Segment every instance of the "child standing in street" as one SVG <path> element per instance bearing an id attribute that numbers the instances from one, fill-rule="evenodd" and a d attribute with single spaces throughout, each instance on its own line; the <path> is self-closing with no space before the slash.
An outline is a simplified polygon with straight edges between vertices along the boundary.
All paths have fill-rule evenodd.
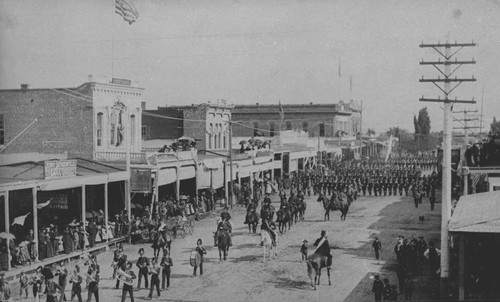
<path id="1" fill-rule="evenodd" d="M 308 251 L 308 242 L 307 240 L 303 240 L 303 243 L 300 250 L 302 259 L 302 261 L 307 261 Z"/>

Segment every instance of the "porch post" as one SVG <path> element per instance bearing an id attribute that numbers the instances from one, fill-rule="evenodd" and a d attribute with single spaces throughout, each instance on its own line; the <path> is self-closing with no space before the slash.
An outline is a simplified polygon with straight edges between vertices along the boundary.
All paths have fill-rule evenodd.
<path id="1" fill-rule="evenodd" d="M 465 298 L 464 284 L 465 282 L 465 234 L 459 234 L 459 265 L 458 263 L 459 269 L 459 281 L 459 300 L 464 300 Z"/>
<path id="2" fill-rule="evenodd" d="M 107 181 L 104 185 L 104 221 L 105 225 L 106 243 L 106 250 L 110 249 L 109 248 L 108 244 L 109 242 L 108 230 L 109 214 L 109 210 L 108 205 L 109 207 L 108 194 L 108 183 Z"/>
<path id="3" fill-rule="evenodd" d="M 86 191 L 85 187 L 87 186 L 83 185 L 81 187 L 82 192 L 81 197 L 82 195 L 82 208 L 81 206 L 82 214 L 83 229 L 84 239 L 84 245 L 82 248 L 84 251 L 86 248 L 86 243 L 85 239 L 87 238 L 86 231 Z"/>
<path id="4" fill-rule="evenodd" d="M 5 232 L 10 233 L 10 222 L 9 203 L 9 191 L 6 191 L 4 196 L 4 200 L 5 220 Z M 11 270 L 11 262 L 10 243 L 10 239 L 6 238 L 7 246 L 7 255 L 8 259 L 7 270 Z"/>
<path id="5" fill-rule="evenodd" d="M 33 211 L 32 216 L 33 214 L 33 227 L 34 235 L 35 247 L 34 247 L 36 252 L 35 254 L 36 256 L 35 261 L 39 260 L 39 250 L 38 229 L 38 220 L 37 199 L 37 188 L 36 186 L 32 188 Z"/>
<path id="6" fill-rule="evenodd" d="M 180 199 L 180 170 L 181 168 L 178 164 L 176 167 L 177 174 L 176 177 L 176 200 L 179 201 Z"/>

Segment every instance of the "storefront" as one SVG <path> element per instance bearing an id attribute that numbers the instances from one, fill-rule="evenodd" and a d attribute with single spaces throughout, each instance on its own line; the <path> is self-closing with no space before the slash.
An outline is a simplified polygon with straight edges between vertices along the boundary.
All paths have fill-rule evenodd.
<path id="1" fill-rule="evenodd" d="M 49 259 L 57 255 L 69 255 L 90 248 L 99 243 L 107 243 L 112 239 L 116 237 L 109 224 L 110 218 L 119 215 L 125 215 L 128 208 L 126 204 L 125 191 L 128 181 L 127 172 L 117 168 L 84 159 L 72 159 L 68 160 L 54 160 L 42 162 L 28 162 L 0 167 L 0 174 L 3 176 L 0 183 L 0 196 L 2 196 L 2 217 L 6 223 L 2 226 L 4 231 L 12 234 L 16 238 L 6 243 L 21 248 L 28 244 L 30 254 L 28 260 L 25 255 L 15 264 L 22 265 L 33 260 Z M 82 234 L 79 239 L 74 238 L 70 243 L 68 236 L 73 231 L 77 234 Z M 120 237 L 127 233 L 119 233 Z"/>

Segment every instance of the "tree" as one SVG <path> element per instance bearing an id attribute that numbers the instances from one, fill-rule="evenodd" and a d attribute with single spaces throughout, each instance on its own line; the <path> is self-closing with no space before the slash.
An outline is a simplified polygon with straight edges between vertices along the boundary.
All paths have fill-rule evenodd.
<path id="1" fill-rule="evenodd" d="M 371 136 L 376 134 L 375 130 L 374 130 L 370 128 L 367 130 L 367 135 L 371 137 Z"/>
<path id="2" fill-rule="evenodd" d="M 496 135 L 500 134 L 500 121 L 497 121 L 495 117 L 493 117 L 493 121 L 490 126 L 490 130 L 492 135 Z"/>
<path id="3" fill-rule="evenodd" d="M 427 107 L 423 107 L 419 112 L 417 121 L 420 127 L 421 133 L 421 134 L 426 135 L 430 134 L 431 127 L 430 124 L 430 118 L 427 111 Z"/>
<path id="4" fill-rule="evenodd" d="M 414 118 L 413 120 L 415 132 L 415 136 L 419 134 L 421 134 L 421 129 L 416 116 L 414 114 Z"/>
<path id="5" fill-rule="evenodd" d="M 398 127 L 390 127 L 388 131 L 385 133 L 389 136 L 391 136 L 399 138 L 401 129 Z"/>

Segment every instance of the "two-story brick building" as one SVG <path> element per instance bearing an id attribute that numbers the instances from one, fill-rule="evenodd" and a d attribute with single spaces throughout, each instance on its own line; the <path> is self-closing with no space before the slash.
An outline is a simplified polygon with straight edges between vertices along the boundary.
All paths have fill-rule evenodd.
<path id="1" fill-rule="evenodd" d="M 308 132 L 309 136 L 334 137 L 338 135 L 339 131 L 343 131 L 347 135 L 356 135 L 360 130 L 360 109 L 355 102 L 345 103 L 342 101 L 336 104 L 282 104 L 284 116 L 282 123 L 280 109 L 278 104 L 268 105 L 261 104 L 249 105 L 236 105 L 232 111 L 233 125 L 233 136 L 238 137 L 261 136 L 275 136 L 281 130 L 297 130 Z"/>
<path id="2" fill-rule="evenodd" d="M 145 139 L 153 140 L 158 139 L 170 139 L 175 140 L 182 136 L 193 138 L 196 142 L 197 149 L 201 150 L 220 151 L 224 152 L 229 150 L 229 123 L 233 106 L 228 104 L 224 101 L 219 101 L 215 102 L 210 102 L 197 105 L 183 106 L 170 106 L 160 107 L 156 110 L 145 110 L 143 120 L 143 132 L 146 133 Z"/>

